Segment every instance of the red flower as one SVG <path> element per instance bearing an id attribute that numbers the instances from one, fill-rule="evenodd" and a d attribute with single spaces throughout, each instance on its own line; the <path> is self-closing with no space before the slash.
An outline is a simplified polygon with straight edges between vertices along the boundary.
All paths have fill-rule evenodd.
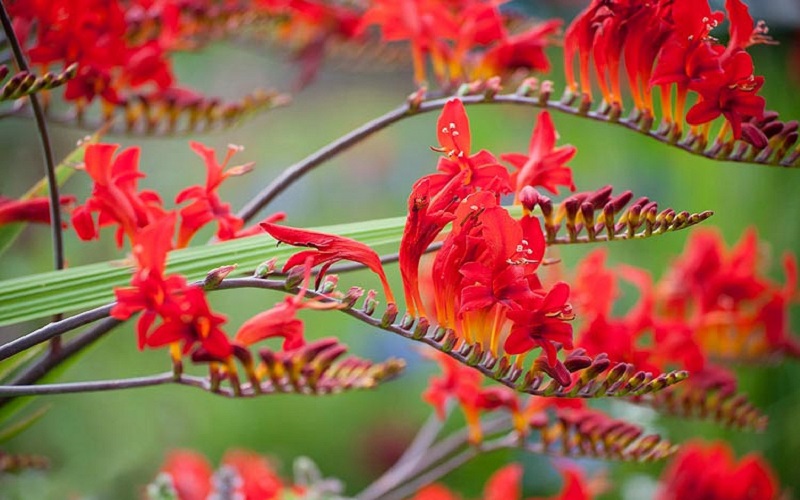
<path id="1" fill-rule="evenodd" d="M 141 350 L 146 346 L 154 348 L 183 342 L 183 354 L 199 343 L 214 356 L 225 358 L 231 354 L 231 347 L 224 332 L 219 327 L 226 321 L 224 316 L 215 314 L 211 311 L 201 288 L 188 285 L 183 277 L 178 275 L 164 276 L 167 252 L 171 249 L 175 223 L 175 214 L 171 213 L 140 231 L 134 240 L 133 253 L 137 263 L 137 269 L 132 278 L 130 286 L 115 289 L 117 302 L 111 312 L 112 317 L 123 320 L 138 312 L 143 312 L 137 323 L 138 346 Z M 153 326 L 159 317 L 163 319 L 159 325 Z"/>
<path id="2" fill-rule="evenodd" d="M 750 455 L 736 461 L 729 446 L 722 442 L 706 444 L 696 442 L 685 445 L 666 470 L 661 479 L 661 487 L 657 496 L 658 500 L 679 500 L 689 498 L 701 498 L 711 500 L 775 500 L 778 495 L 778 489 L 773 473 L 766 463 L 757 455 Z"/>
<path id="3" fill-rule="evenodd" d="M 222 460 L 223 465 L 232 468 L 239 477 L 241 481 L 235 492 L 235 496 L 244 500 L 275 500 L 280 498 L 283 487 L 282 481 L 266 458 L 256 453 L 242 450 L 227 451 Z"/>
<path id="4" fill-rule="evenodd" d="M 0 226 L 18 222 L 25 222 L 46 224 L 50 224 L 49 198 L 45 197 L 39 197 L 20 200 L 17 200 L 0 196 Z M 60 196 L 60 205 L 68 205 L 75 202 L 75 196 Z"/>
<path id="5" fill-rule="evenodd" d="M 543 297 L 537 297 L 524 306 L 522 310 L 507 312 L 508 318 L 514 322 L 510 334 L 505 343 L 504 348 L 508 354 L 520 354 L 528 351 L 538 346 L 544 350 L 548 359 L 548 364 L 552 367 L 556 367 L 559 362 L 557 358 L 557 343 L 567 349 L 572 349 L 572 325 L 566 322 L 574 318 L 571 307 L 567 302 L 569 295 L 569 286 L 565 283 L 559 282 Z"/>
<path id="6" fill-rule="evenodd" d="M 576 154 L 577 150 L 574 146 L 567 146 L 555 147 L 558 136 L 549 113 L 543 110 L 539 115 L 531 136 L 528 154 L 511 153 L 501 155 L 501 159 L 510 163 L 519 170 L 511 175 L 511 182 L 514 186 L 517 200 L 523 187 L 528 186 L 536 187 L 540 185 L 554 194 L 558 194 L 558 185 L 567 186 L 572 192 L 576 189 L 572 176 L 572 170 L 565 165 Z"/>
<path id="7" fill-rule="evenodd" d="M 460 199 L 460 194 L 463 190 L 462 179 L 466 176 L 466 171 L 462 171 L 446 183 L 444 187 L 436 191 L 432 190 L 432 178 L 442 174 L 422 177 L 414 185 L 408 200 L 408 213 L 399 249 L 399 266 L 403 282 L 406 305 L 411 315 L 427 317 L 423 300 L 420 293 L 419 272 L 420 260 L 423 254 L 449 222 L 455 218 L 454 211 Z"/>
<path id="8" fill-rule="evenodd" d="M 459 500 L 460 497 L 451 492 L 449 489 L 442 485 L 438 484 L 433 484 L 425 487 L 418 491 L 410 500 Z"/>
<path id="9" fill-rule="evenodd" d="M 480 79 L 484 79 L 494 76 L 506 74 L 521 69 L 546 73 L 550 70 L 550 63 L 544 50 L 552 41 L 552 37 L 558 33 L 562 24 L 561 20 L 554 19 L 535 25 L 524 32 L 510 36 L 504 34 L 495 38 L 497 42 L 485 51 L 480 58 L 477 68 L 472 77 Z"/>
<path id="10" fill-rule="evenodd" d="M 211 466 L 203 456 L 196 452 L 180 450 L 171 452 L 168 456 L 160 472 L 168 475 L 179 499 L 184 500 L 206 500 L 212 490 L 211 478 L 213 473 Z"/>
<path id="11" fill-rule="evenodd" d="M 317 279 L 318 283 L 329 267 L 338 261 L 345 260 L 361 263 L 378 275 L 383 286 L 387 301 L 391 304 L 395 301 L 379 257 L 375 251 L 362 243 L 345 237 L 278 225 L 270 223 L 260 223 L 261 227 L 273 237 L 281 242 L 294 246 L 310 247 L 314 250 L 302 251 L 289 258 L 283 268 L 284 272 L 297 266 L 305 264 L 311 267 L 322 265 Z"/>
<path id="12" fill-rule="evenodd" d="M 219 327 L 226 322 L 226 317 L 212 312 L 206 300 L 204 291 L 200 288 L 195 286 L 187 286 L 178 292 L 177 296 L 172 299 L 171 307 L 162 309 L 163 322 L 146 336 L 145 345 L 155 348 L 180 342 L 183 344 L 182 353 L 187 354 L 197 343 L 213 356 L 222 359 L 229 357 L 233 351 L 225 332 Z"/>
<path id="13" fill-rule="evenodd" d="M 467 172 L 463 180 L 464 185 L 472 192 L 479 189 L 490 190 L 498 194 L 505 194 L 511 192 L 508 170 L 497 162 L 496 158 L 488 151 L 482 150 L 475 154 L 470 156 L 471 144 L 471 135 L 468 118 L 463 103 L 458 99 L 451 99 L 445 104 L 437 121 L 437 135 L 440 146 L 433 149 L 443 153 L 447 156 L 440 159 L 436 169 L 445 174 L 445 177 L 432 177 L 431 190 L 437 191 L 445 186 L 448 181 L 463 171 Z"/>
<path id="14" fill-rule="evenodd" d="M 723 74 L 715 75 L 695 84 L 691 88 L 699 93 L 702 99 L 689 110 L 686 116 L 686 120 L 689 124 L 698 125 L 712 121 L 723 114 L 732 129 L 734 139 L 740 139 L 742 122 L 750 118 L 762 118 L 765 106 L 765 99 L 756 94 L 764 83 L 764 77 L 753 75 L 754 68 L 751 56 L 747 53 L 740 50 L 723 60 L 722 65 Z"/>
<path id="15" fill-rule="evenodd" d="M 509 410 L 515 415 L 519 415 L 521 411 L 519 402 L 515 392 L 505 387 L 496 387 L 482 388 L 481 384 L 483 379 L 482 375 L 471 367 L 463 365 L 441 352 L 432 352 L 428 355 L 440 364 L 444 375 L 440 378 L 432 377 L 429 384 L 429 388 L 423 394 L 423 399 L 434 406 L 440 418 L 444 418 L 446 403 L 451 399 L 455 399 L 459 404 L 465 416 L 469 430 L 469 441 L 474 444 L 480 443 L 482 439 L 482 432 L 480 424 L 480 412 L 505 408 Z"/>
<path id="16" fill-rule="evenodd" d="M 189 200 L 195 201 L 180 210 L 181 220 L 178 241 L 178 248 L 186 247 L 196 232 L 207 223 L 217 220 L 218 228 L 216 235 L 219 240 L 233 239 L 244 224 L 242 220 L 231 213 L 230 205 L 221 201 L 216 191 L 227 177 L 242 175 L 250 171 L 254 164 L 250 163 L 225 170 L 229 161 L 240 148 L 229 146 L 227 154 L 221 165 L 216 160 L 214 150 L 196 142 L 190 142 L 190 147 L 204 159 L 207 171 L 207 177 L 205 186 L 193 186 L 183 190 L 177 196 L 175 201 L 178 205 Z"/>
<path id="17" fill-rule="evenodd" d="M 72 215 L 72 223 L 79 237 L 85 241 L 99 237 L 98 227 L 114 224 L 119 225 L 116 237 L 118 247 L 122 246 L 124 236 L 128 236 L 133 242 L 138 231 L 165 214 L 158 194 L 152 191 L 138 191 L 138 180 L 145 175 L 138 171 L 139 148 L 129 148 L 113 158 L 114 153 L 120 146 L 112 144 L 94 144 L 87 146 L 84 158 L 86 171 L 94 181 L 94 188 L 91 196 L 84 205 L 75 208 Z M 98 212 L 97 224 L 93 217 L 93 212 Z"/>

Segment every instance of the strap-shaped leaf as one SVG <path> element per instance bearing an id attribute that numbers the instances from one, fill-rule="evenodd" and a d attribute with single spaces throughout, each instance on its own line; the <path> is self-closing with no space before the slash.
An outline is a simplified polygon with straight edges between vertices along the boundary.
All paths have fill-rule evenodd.
<path id="1" fill-rule="evenodd" d="M 13 100 L 44 90 L 48 90 L 56 88 L 63 85 L 68 81 L 76 76 L 78 68 L 78 64 L 74 63 L 61 72 L 47 72 L 37 76 L 27 71 L 21 71 L 11 76 L 0 88 L 0 101 Z M 0 80 L 5 79 L 9 72 L 8 67 L 4 65 L 0 65 Z"/>
<path id="2" fill-rule="evenodd" d="M 538 431 L 544 452 L 553 453 L 571 457 L 588 457 L 613 460 L 643 462 L 664 459 L 675 453 L 677 446 L 655 434 L 645 434 L 642 428 L 628 422 L 612 418 L 600 411 L 586 408 L 556 408 L 553 418 L 542 414 L 531 420 L 531 428 Z"/>
<path id="3" fill-rule="evenodd" d="M 543 215 L 547 244 L 586 243 L 613 240 L 640 239 L 688 228 L 708 219 L 714 212 L 690 213 L 686 211 L 678 212 L 671 208 L 659 211 L 658 203 L 642 196 L 631 203 L 634 197 L 631 191 L 625 191 L 618 195 L 612 196 L 613 186 L 607 186 L 592 192 L 583 192 L 574 194 L 568 197 L 555 207 L 549 197 L 537 194 L 526 202 L 530 209 L 538 206 Z"/>

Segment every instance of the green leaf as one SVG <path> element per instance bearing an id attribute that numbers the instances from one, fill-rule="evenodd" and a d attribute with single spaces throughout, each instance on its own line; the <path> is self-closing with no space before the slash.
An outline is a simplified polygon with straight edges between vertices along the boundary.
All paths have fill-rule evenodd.
<path id="1" fill-rule="evenodd" d="M 56 167 L 55 172 L 57 183 L 60 187 L 70 178 L 75 171 L 74 165 L 82 163 L 86 145 L 97 143 L 105 131 L 101 130 L 86 139 L 62 161 Z M 0 256 L 10 247 L 28 224 L 23 222 L 19 222 L 0 226 Z M 20 198 L 20 200 L 26 200 L 37 197 L 47 196 L 49 192 L 46 177 L 39 181 Z"/>
<path id="2" fill-rule="evenodd" d="M 87 309 L 108 303 L 114 300 L 113 288 L 126 285 L 130 279 L 132 267 L 124 261 L 112 261 L 48 272 L 0 281 L 0 326 L 44 317 L 63 312 Z M 167 266 L 168 272 L 182 274 L 191 280 L 203 279 L 208 271 L 223 265 L 238 264 L 240 270 L 251 271 L 260 263 L 271 258 L 286 259 L 298 249 L 287 245 L 277 246 L 275 240 L 265 234 L 216 244 L 178 250 L 170 253 Z M 371 221 L 328 226 L 314 229 L 356 239 L 372 247 L 399 243 L 405 220 L 405 216 Z"/>

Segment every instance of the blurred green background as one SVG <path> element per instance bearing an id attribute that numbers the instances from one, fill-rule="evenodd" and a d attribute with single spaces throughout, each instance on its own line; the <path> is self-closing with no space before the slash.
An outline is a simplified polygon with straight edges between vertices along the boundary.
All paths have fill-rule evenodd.
<path id="1" fill-rule="evenodd" d="M 357 492 L 391 462 L 431 410 L 419 398 L 434 367 L 420 359 L 416 346 L 333 313 L 303 313 L 309 339 L 337 335 L 356 353 L 377 360 L 396 355 L 409 361 L 406 375 L 375 390 L 324 397 L 275 396 L 246 400 L 228 400 L 186 388 L 168 386 L 113 393 L 65 395 L 37 399 L 30 408 L 50 405 L 50 412 L 36 425 L 7 444 L 6 452 L 44 454 L 52 459 L 51 471 L 0 477 L 0 498 L 138 498 L 170 448 L 198 449 L 216 463 L 228 448 L 246 448 L 273 456 L 286 476 L 293 459 L 304 454 L 317 462 L 325 474 L 345 480 L 348 494 Z M 679 210 L 717 212 L 705 225 L 717 226 L 729 244 L 736 242 L 746 227 L 755 226 L 769 247 L 770 277 L 783 280 L 778 260 L 783 251 L 800 251 L 800 172 L 771 167 L 714 162 L 684 153 L 621 128 L 553 114 L 563 142 L 579 147 L 572 167 L 579 190 L 591 190 L 611 183 L 617 191 L 630 189 Z M 228 142 L 245 146 L 235 163 L 256 162 L 256 170 L 243 178 L 229 179 L 221 192 L 237 209 L 284 168 L 355 127 L 399 105 L 413 89 L 408 67 L 379 65 L 354 71 L 349 60 L 330 60 L 313 85 L 296 96 L 291 106 L 258 115 L 232 130 L 190 137 L 223 151 Z M 435 113 L 408 119 L 362 142 L 281 195 L 268 210 L 288 212 L 288 225 L 308 226 L 402 215 L 411 183 L 435 167 Z M 729 439 L 739 453 L 761 451 L 786 487 L 800 493 L 796 458 L 800 450 L 800 364 L 790 361 L 776 366 L 741 367 L 741 388 L 771 419 L 765 434 L 726 431 L 708 423 L 678 421 L 618 402 L 604 402 L 600 405 L 679 442 L 694 437 Z M 210 94 L 234 99 L 259 86 L 287 87 L 292 70 L 281 51 L 218 42 L 200 53 L 177 55 L 174 65 L 182 83 Z M 138 352 L 130 323 L 102 340 L 62 377 L 63 381 L 111 378 L 157 373 L 169 367 L 166 351 Z M 204 182 L 203 162 L 188 149 L 187 138 L 140 138 L 111 136 L 106 141 L 142 147 L 141 169 L 149 176 L 141 185 L 161 191 L 167 201 L 187 184 Z M 799 36 L 786 31 L 773 33 L 783 44 L 752 49 L 758 73 L 767 76 L 763 93 L 770 109 L 779 110 L 785 120 L 800 117 L 800 71 L 796 65 Z M 481 106 L 469 108 L 474 150 L 485 147 L 495 153 L 525 151 L 537 110 L 519 107 Z M 0 191 L 7 196 L 19 195 L 41 176 L 41 160 L 33 121 L 0 121 L 0 149 L 3 158 Z M 559 486 L 547 459 L 507 453 L 485 457 L 448 476 L 445 481 L 466 496 L 477 497 L 486 478 L 498 465 L 516 457 L 526 465 L 526 493 L 552 493 Z M 650 269 L 656 277 L 683 248 L 688 231 L 649 240 L 608 244 L 610 263 L 625 263 Z M 48 270 L 51 260 L 48 230 L 28 229 L 12 251 L 3 256 L 0 279 Z M 232 332 L 247 318 L 283 299 L 279 293 L 239 289 L 211 295 L 213 306 L 229 316 L 228 329 Z M 608 498 L 646 499 L 662 466 L 622 466 L 586 460 L 592 470 L 608 469 L 617 486 Z M 121 257 L 106 232 L 101 242 L 83 243 L 67 231 L 67 260 L 70 266 Z M 64 157 L 87 132 L 53 126 L 56 157 Z M 559 250 L 566 273 L 592 248 L 581 246 Z M 84 199 L 91 187 L 81 172 L 64 189 Z M 342 289 L 354 283 L 378 286 L 371 275 L 358 273 L 342 277 Z M 41 323 L 3 328 L 2 338 L 18 337 Z M 561 87 L 559 51 L 555 48 L 553 78 Z M 400 291 L 396 266 L 389 266 L 390 279 Z M 796 331 L 800 322 L 795 310 L 792 321 Z"/>

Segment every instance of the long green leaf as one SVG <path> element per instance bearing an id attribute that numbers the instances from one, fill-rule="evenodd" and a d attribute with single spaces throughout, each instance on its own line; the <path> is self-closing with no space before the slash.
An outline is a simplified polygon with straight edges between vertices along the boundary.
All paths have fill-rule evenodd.
<path id="1" fill-rule="evenodd" d="M 0 281 L 0 326 L 35 319 L 62 312 L 86 309 L 113 301 L 113 287 L 126 285 L 130 281 L 131 265 L 123 261 L 110 261 Z M 170 254 L 167 267 L 169 272 L 182 274 L 191 280 L 203 278 L 211 269 L 228 264 L 238 264 L 240 270 L 251 270 L 264 261 L 271 258 L 284 259 L 296 252 L 296 248 L 288 246 L 276 246 L 275 240 L 265 234 L 211 245 L 178 250 Z M 351 237 L 373 247 L 390 244 L 397 245 L 401 235 L 405 217 L 378 220 L 322 227 L 315 230 Z"/>

